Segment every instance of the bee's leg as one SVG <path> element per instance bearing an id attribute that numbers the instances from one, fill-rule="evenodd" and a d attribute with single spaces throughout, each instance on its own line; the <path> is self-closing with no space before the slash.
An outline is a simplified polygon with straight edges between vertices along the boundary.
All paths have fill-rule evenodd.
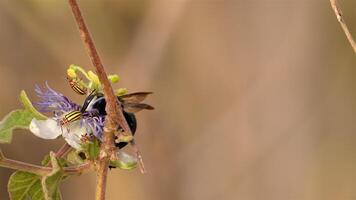
<path id="1" fill-rule="evenodd" d="M 144 174 L 146 172 L 142 157 L 138 146 L 135 141 L 135 139 L 132 139 L 130 142 L 130 144 L 132 147 L 136 155 L 139 165 L 141 173 Z"/>

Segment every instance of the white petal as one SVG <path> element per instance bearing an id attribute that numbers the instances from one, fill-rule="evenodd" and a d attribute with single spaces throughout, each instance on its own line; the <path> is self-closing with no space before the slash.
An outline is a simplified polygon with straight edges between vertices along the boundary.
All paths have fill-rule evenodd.
<path id="1" fill-rule="evenodd" d="M 117 154 L 119 160 L 124 163 L 135 163 L 137 162 L 137 158 L 126 153 L 122 151 L 118 151 Z"/>
<path id="2" fill-rule="evenodd" d="M 54 139 L 58 137 L 62 133 L 60 128 L 55 120 L 51 119 L 43 120 L 38 120 L 34 118 L 31 122 L 29 128 L 32 133 L 38 137 L 45 139 Z"/>
<path id="3" fill-rule="evenodd" d="M 81 147 L 82 142 L 81 139 L 87 132 L 87 130 L 85 126 L 81 126 L 81 122 L 80 121 L 76 121 L 71 123 L 68 125 L 69 126 L 63 127 L 63 133 L 62 135 L 69 145 L 76 149 L 80 149 Z"/>

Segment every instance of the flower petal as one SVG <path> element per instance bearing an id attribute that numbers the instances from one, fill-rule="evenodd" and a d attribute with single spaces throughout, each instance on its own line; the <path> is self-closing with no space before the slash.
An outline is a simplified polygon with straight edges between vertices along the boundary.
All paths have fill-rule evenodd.
<path id="1" fill-rule="evenodd" d="M 54 139 L 58 137 L 62 132 L 57 122 L 53 119 L 42 120 L 38 120 L 34 118 L 31 122 L 29 128 L 32 133 L 38 137 L 45 139 Z"/>
<path id="2" fill-rule="evenodd" d="M 80 110 L 80 106 L 73 102 L 61 93 L 57 92 L 49 87 L 48 83 L 46 81 L 46 88 L 41 88 L 40 86 L 36 85 L 36 89 L 35 90 L 37 94 L 37 95 L 40 99 L 40 101 L 35 104 L 35 106 L 39 112 L 53 112 L 54 110 L 55 117 L 58 117 L 65 113 L 70 112 L 74 110 Z"/>
<path id="3" fill-rule="evenodd" d="M 124 152 L 117 152 L 118 160 L 112 161 L 110 161 L 110 166 L 115 168 L 116 167 L 117 167 L 121 169 L 126 169 L 128 170 L 136 168 L 137 164 L 137 158 L 130 155 Z"/>
<path id="4" fill-rule="evenodd" d="M 137 163 L 137 158 L 126 153 L 122 151 L 118 151 L 117 154 L 119 160 L 124 163 Z"/>
<path id="5" fill-rule="evenodd" d="M 86 127 L 81 125 L 81 121 L 76 121 L 71 123 L 67 126 L 63 128 L 63 133 L 62 135 L 68 144 L 74 148 L 78 150 L 79 149 L 81 149 L 81 145 L 82 143 L 81 138 L 87 133 L 87 129 Z"/>

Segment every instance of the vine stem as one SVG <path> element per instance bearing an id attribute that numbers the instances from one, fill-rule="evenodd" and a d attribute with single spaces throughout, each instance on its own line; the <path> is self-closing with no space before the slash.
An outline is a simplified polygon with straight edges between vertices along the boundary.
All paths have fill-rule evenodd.
<path id="1" fill-rule="evenodd" d="M 124 132 L 119 134 L 127 136 L 132 136 L 131 131 L 124 117 L 121 107 L 121 103 L 117 99 L 105 72 L 104 68 L 89 31 L 86 25 L 78 4 L 76 0 L 68 0 L 70 6 L 78 27 L 80 33 L 80 37 L 86 49 L 92 63 L 96 70 L 99 79 L 103 86 L 103 91 L 106 102 L 106 111 L 107 115 L 105 119 L 103 141 L 101 145 L 99 157 L 97 162 L 98 166 L 97 173 L 96 200 L 104 200 L 105 198 L 107 176 L 110 157 L 117 151 L 114 144 L 114 134 L 118 129 L 119 125 L 123 128 Z"/>
<path id="2" fill-rule="evenodd" d="M 355 53 L 356 53 L 356 44 L 351 33 L 348 28 L 343 17 L 342 11 L 341 10 L 338 4 L 337 0 L 330 0 L 331 6 L 345 34 L 347 38 Z"/>

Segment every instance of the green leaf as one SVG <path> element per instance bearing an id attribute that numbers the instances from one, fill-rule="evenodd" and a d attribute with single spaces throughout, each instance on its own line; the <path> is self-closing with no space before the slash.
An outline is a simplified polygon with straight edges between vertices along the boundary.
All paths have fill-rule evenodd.
<path id="1" fill-rule="evenodd" d="M 40 176 L 26 172 L 18 171 L 14 173 L 10 176 L 10 177 L 8 185 L 8 189 L 10 196 L 11 200 L 27 200 L 29 197 L 33 200 L 40 200 L 44 199 L 43 193 L 41 185 Z"/>
<path id="2" fill-rule="evenodd" d="M 99 156 L 100 150 L 100 145 L 98 140 L 96 139 L 92 140 L 94 141 L 89 141 L 83 144 L 82 143 L 82 148 L 81 152 L 83 152 L 84 153 L 86 158 L 90 160 L 94 160 Z"/>
<path id="3" fill-rule="evenodd" d="M 27 129 L 28 128 L 31 121 L 34 118 L 33 113 L 27 110 L 14 110 L 4 117 L 2 121 L 0 121 L 0 143 L 11 143 L 12 137 L 12 131 L 17 128 Z"/>
<path id="4" fill-rule="evenodd" d="M 49 154 L 48 154 L 46 155 L 45 156 L 42 160 L 41 163 L 43 166 L 46 166 L 50 163 L 51 159 Z"/>
<path id="5" fill-rule="evenodd" d="M 68 167 L 69 165 L 67 164 L 69 164 L 67 160 L 63 158 L 58 158 L 59 165 L 62 167 Z"/>
<path id="6" fill-rule="evenodd" d="M 95 160 L 98 156 L 100 151 L 100 148 L 99 143 L 97 139 L 95 139 L 90 143 L 89 144 L 88 152 L 89 156 L 89 159 Z"/>
<path id="7" fill-rule="evenodd" d="M 8 188 L 11 200 L 26 200 L 30 198 L 32 200 L 48 200 L 51 198 L 46 198 L 44 193 L 43 190 L 41 182 L 41 177 L 37 175 L 31 173 L 20 171 L 16 171 L 18 172 L 13 173 L 10 178 L 9 181 Z M 52 200 L 61 200 L 61 196 L 58 187 L 55 192 L 54 197 Z"/>
<path id="8" fill-rule="evenodd" d="M 60 198 L 59 189 L 59 185 L 64 175 L 61 167 L 60 164 L 56 158 L 54 153 L 52 152 L 50 152 L 51 166 L 52 164 L 53 171 L 49 174 L 48 175 L 43 177 L 41 183 L 42 183 L 42 187 L 44 194 L 46 200 L 54 200 L 59 196 Z"/>
<path id="9" fill-rule="evenodd" d="M 25 91 L 23 89 L 20 94 L 20 100 L 25 108 L 27 110 L 31 112 L 35 118 L 39 120 L 43 120 L 47 119 L 47 117 L 38 111 L 36 109 L 32 104 L 27 95 Z"/>
<path id="10" fill-rule="evenodd" d="M 94 140 L 83 144 L 82 146 L 82 150 L 85 154 L 88 159 L 91 160 L 95 160 L 98 156 L 100 152 L 100 145 L 97 139 L 94 139 Z"/>
<path id="11" fill-rule="evenodd" d="M 42 160 L 41 162 L 42 166 L 46 166 L 51 162 L 51 158 L 49 154 L 47 154 Z M 68 161 L 66 159 L 62 158 L 57 158 L 58 162 L 61 167 L 67 167 L 68 165 Z"/>
<path id="12" fill-rule="evenodd" d="M 51 164 L 53 168 L 53 171 L 47 175 L 42 177 L 38 175 L 22 171 L 18 171 L 12 174 L 9 180 L 8 186 L 8 190 L 10 195 L 11 200 L 25 200 L 29 199 L 34 200 L 61 200 L 61 195 L 59 189 L 59 185 L 64 175 L 58 161 L 55 157 L 53 152 L 51 152 L 50 155 Z"/>

